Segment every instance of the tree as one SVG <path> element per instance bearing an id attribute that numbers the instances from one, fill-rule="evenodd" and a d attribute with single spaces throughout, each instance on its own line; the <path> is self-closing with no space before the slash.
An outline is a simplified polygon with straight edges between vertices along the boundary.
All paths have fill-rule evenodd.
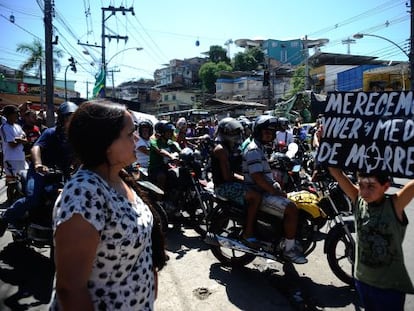
<path id="1" fill-rule="evenodd" d="M 228 64 L 230 64 L 230 60 L 227 56 L 227 51 L 223 47 L 216 45 L 212 45 L 214 46 L 210 46 L 209 55 L 209 57 L 210 61 L 215 63 L 224 62 Z"/>
<path id="2" fill-rule="evenodd" d="M 292 77 L 292 82 L 291 80 L 292 88 L 289 93 L 289 98 L 293 96 L 299 92 L 301 92 L 305 90 L 305 66 L 299 66 L 295 71 Z"/>
<path id="3" fill-rule="evenodd" d="M 215 63 L 210 61 L 202 65 L 199 71 L 199 76 L 202 81 L 203 86 L 204 90 L 211 94 L 215 93 L 216 89 L 215 88 L 215 84 L 218 77 L 220 71 L 232 71 L 232 67 L 226 63 L 225 62 L 221 62 Z"/>
<path id="4" fill-rule="evenodd" d="M 257 47 L 253 47 L 255 48 L 251 48 L 244 52 L 240 52 L 235 55 L 234 60 L 234 70 L 239 71 L 248 71 L 257 70 L 261 64 L 262 66 L 264 62 L 264 53 Z"/>
<path id="5" fill-rule="evenodd" d="M 40 40 L 34 40 L 32 44 L 28 44 L 24 43 L 18 44 L 16 51 L 19 52 L 24 53 L 29 55 L 28 59 L 20 66 L 20 69 L 25 72 L 35 69 L 36 71 L 36 76 L 40 78 L 42 77 L 42 67 L 43 61 L 45 57 L 45 52 L 41 43 Z M 59 49 L 54 48 L 54 55 L 53 60 L 55 72 L 59 72 L 61 67 L 60 63 L 58 59 L 63 57 L 63 52 Z"/>
<path id="6" fill-rule="evenodd" d="M 24 72 L 34 69 L 36 70 L 36 75 L 40 80 L 40 105 L 43 110 L 43 84 L 42 65 L 45 58 L 45 52 L 43 48 L 42 43 L 38 40 L 34 40 L 32 44 L 28 44 L 22 43 L 17 45 L 16 51 L 19 52 L 24 53 L 29 55 L 29 58 L 19 67 L 22 72 L 24 77 Z M 58 59 L 63 57 L 63 52 L 59 49 L 54 48 L 54 53 L 53 62 L 55 71 L 58 72 L 60 71 L 60 63 Z"/>

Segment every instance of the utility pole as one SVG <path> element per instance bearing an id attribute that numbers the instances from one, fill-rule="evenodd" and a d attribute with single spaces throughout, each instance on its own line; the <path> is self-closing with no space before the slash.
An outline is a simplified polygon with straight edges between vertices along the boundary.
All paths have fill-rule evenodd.
<path id="1" fill-rule="evenodd" d="M 343 40 L 342 39 L 342 44 L 346 44 L 347 46 L 347 54 L 349 55 L 351 54 L 350 47 L 351 44 L 355 44 L 356 42 L 356 40 L 354 39 L 352 39 L 348 37 L 347 39 Z"/>
<path id="2" fill-rule="evenodd" d="M 106 46 L 105 45 L 105 38 L 108 38 L 109 40 L 113 39 L 120 40 L 125 40 L 126 43 L 128 39 L 128 36 L 110 35 L 106 35 L 105 32 L 105 23 L 111 16 L 116 14 L 116 12 L 122 12 L 123 16 L 127 12 L 131 12 L 133 16 L 135 14 L 132 6 L 128 9 L 122 6 L 118 8 L 112 7 L 114 6 L 110 6 L 106 8 L 104 7 L 100 8 L 102 9 L 102 42 L 101 46 L 102 50 L 102 67 L 104 71 L 105 74 L 103 86 L 104 91 L 106 91 L 106 76 L 107 70 L 106 66 L 105 51 Z M 112 13 L 106 18 L 104 13 L 108 11 Z"/>
<path id="3" fill-rule="evenodd" d="M 305 90 L 308 90 L 309 88 L 309 62 L 309 57 L 308 42 L 308 38 L 306 34 L 305 37 L 304 44 L 305 62 Z"/>
<path id="4" fill-rule="evenodd" d="M 54 112 L 54 94 L 53 71 L 53 56 L 52 33 L 52 7 L 51 0 L 44 0 L 44 12 L 45 34 L 45 56 L 46 78 L 46 97 L 47 111 L 46 118 L 47 126 L 50 127 L 54 126 L 55 121 Z"/>
<path id="5" fill-rule="evenodd" d="M 118 68 L 117 70 L 111 69 L 113 70 L 108 70 L 107 73 L 111 73 L 112 83 L 112 98 L 115 98 L 115 92 L 114 77 L 114 72 L 120 72 L 120 71 Z"/>

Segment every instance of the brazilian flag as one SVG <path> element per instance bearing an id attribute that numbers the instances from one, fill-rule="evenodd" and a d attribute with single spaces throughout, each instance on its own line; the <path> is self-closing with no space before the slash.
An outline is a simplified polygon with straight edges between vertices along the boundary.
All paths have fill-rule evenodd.
<path id="1" fill-rule="evenodd" d="M 93 97 L 96 98 L 104 98 L 105 96 L 104 82 L 105 80 L 105 71 L 103 67 L 102 66 L 99 73 L 96 77 L 96 81 L 93 90 Z"/>

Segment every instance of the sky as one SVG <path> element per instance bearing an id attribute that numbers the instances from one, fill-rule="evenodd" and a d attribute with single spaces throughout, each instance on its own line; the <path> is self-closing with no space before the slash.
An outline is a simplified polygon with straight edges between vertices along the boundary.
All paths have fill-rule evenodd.
<path id="1" fill-rule="evenodd" d="M 64 80 L 65 67 L 69 64 L 68 59 L 72 55 L 77 63 L 77 73 L 67 70 L 67 80 L 76 80 L 75 88 L 85 99 L 87 91 L 91 97 L 95 77 L 99 71 L 101 59 L 102 8 L 115 7 L 133 8 L 135 14 L 116 12 L 114 16 L 105 11 L 105 35 L 128 36 L 128 40 L 105 39 L 107 68 L 113 71 L 107 78 L 107 85 L 118 85 L 123 82 L 145 78 L 152 79 L 155 70 L 163 67 L 173 59 L 183 59 L 195 57 L 206 57 L 203 53 L 208 51 L 211 45 L 219 45 L 229 50 L 232 57 L 243 50 L 234 44 L 224 44 L 239 39 L 273 39 L 278 40 L 306 38 L 313 39 L 328 39 L 329 43 L 321 48 L 321 52 L 348 54 L 348 45 L 341 43 L 356 33 L 373 34 L 391 40 L 394 44 L 379 38 L 366 36 L 349 45 L 351 54 L 375 56 L 383 60 L 408 61 L 407 57 L 397 46 L 409 53 L 410 23 L 410 8 L 406 7 L 407 0 L 350 0 L 344 1 L 322 0 L 295 0 L 287 1 L 265 0 L 212 0 L 208 1 L 186 0 L 126 0 L 122 1 L 84 0 L 54 0 L 54 35 L 59 36 L 59 45 L 53 45 L 65 53 L 61 61 L 62 69 L 55 74 L 55 78 Z M 43 0 L 0 0 L 0 64 L 17 69 L 27 59 L 27 55 L 15 51 L 19 43 L 31 43 L 38 38 L 44 43 Z M 9 19 L 12 14 L 16 22 L 11 23 Z M 139 52 L 135 48 L 143 48 Z"/>

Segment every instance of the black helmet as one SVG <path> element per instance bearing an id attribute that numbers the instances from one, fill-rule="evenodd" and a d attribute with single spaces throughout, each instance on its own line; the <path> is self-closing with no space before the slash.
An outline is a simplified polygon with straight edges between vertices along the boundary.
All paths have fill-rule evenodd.
<path id="1" fill-rule="evenodd" d="M 248 118 L 244 117 L 245 118 L 239 118 L 237 119 L 241 124 L 243 128 L 243 129 L 247 130 L 245 129 L 250 129 L 251 131 L 252 127 L 252 123 Z"/>
<path id="2" fill-rule="evenodd" d="M 277 118 L 269 115 L 259 115 L 254 122 L 253 129 L 253 134 L 254 138 L 259 140 L 260 142 L 261 140 L 261 134 L 262 130 L 267 129 L 274 131 L 274 137 L 276 134 L 276 130 L 278 123 L 278 122 Z"/>
<path id="3" fill-rule="evenodd" d="M 64 117 L 73 113 L 76 111 L 78 107 L 75 103 L 67 101 L 62 103 L 57 110 L 57 115 L 63 117 Z"/>
<path id="4" fill-rule="evenodd" d="M 149 128 L 149 136 L 152 136 L 153 134 L 153 125 L 151 121 L 149 120 L 144 119 L 144 120 L 139 121 L 138 126 L 138 130 L 139 136 L 142 136 L 142 128 L 146 127 Z"/>
<path id="5" fill-rule="evenodd" d="M 226 117 L 219 121 L 217 129 L 217 135 L 220 140 L 220 138 L 225 142 L 235 144 L 241 140 L 243 131 L 243 127 L 241 123 L 235 119 L 231 117 Z"/>
<path id="6" fill-rule="evenodd" d="M 170 122 L 166 120 L 160 120 L 155 126 L 155 132 L 158 134 L 162 135 L 166 132 L 169 131 L 173 131 L 175 130 L 175 126 Z"/>
<path id="7" fill-rule="evenodd" d="M 277 119 L 278 123 L 278 127 L 281 129 L 287 129 L 289 125 L 289 120 L 285 117 L 280 117 Z"/>

